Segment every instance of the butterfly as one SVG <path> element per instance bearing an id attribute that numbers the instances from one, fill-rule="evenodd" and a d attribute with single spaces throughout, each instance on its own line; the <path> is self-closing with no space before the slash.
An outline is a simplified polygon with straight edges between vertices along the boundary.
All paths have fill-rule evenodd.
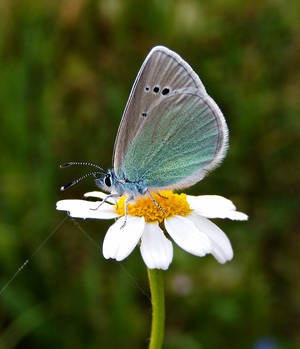
<path id="1" fill-rule="evenodd" d="M 92 172 L 62 187 L 63 191 L 90 175 L 94 176 L 96 185 L 105 191 L 111 193 L 101 203 L 112 197 L 127 196 L 125 204 L 125 218 L 127 214 L 127 205 L 129 201 L 140 195 L 149 195 L 158 206 L 151 193 L 169 189 L 179 189 L 191 186 L 203 179 L 207 172 L 215 168 L 225 156 L 228 146 L 228 130 L 224 116 L 215 102 L 207 93 L 203 84 L 198 76 L 189 65 L 175 52 L 163 46 L 156 46 L 149 52 L 138 73 L 127 102 L 115 141 L 113 157 L 113 168 L 105 171 L 99 166 L 91 163 L 81 162 L 70 162 L 60 166 L 65 167 L 73 165 L 87 165 L 95 167 L 97 171 Z"/>

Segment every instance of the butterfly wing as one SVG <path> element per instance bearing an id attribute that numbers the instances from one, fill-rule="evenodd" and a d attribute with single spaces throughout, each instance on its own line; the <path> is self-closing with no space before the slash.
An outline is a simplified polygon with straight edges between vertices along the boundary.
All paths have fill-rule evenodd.
<path id="1" fill-rule="evenodd" d="M 153 189 L 160 188 L 180 188 L 192 185 L 202 179 L 206 173 L 217 165 L 225 155 L 228 141 L 228 133 L 225 120 L 221 112 L 215 103 L 207 94 L 204 87 L 196 73 L 175 53 L 159 45 L 150 52 L 142 66 L 134 85 L 121 122 L 116 141 L 114 155 L 114 168 L 118 177 L 125 177 L 131 181 L 141 181 L 145 187 Z"/>
<path id="2" fill-rule="evenodd" d="M 225 155 L 227 142 L 227 128 L 224 118 L 216 105 L 209 96 L 203 96 L 197 89 L 184 90 L 173 92 L 161 102 L 153 106 L 143 125 L 138 131 L 127 151 L 121 169 L 127 179 L 134 182 L 141 181 L 148 189 L 170 189 L 187 187 L 201 180 L 209 170 L 217 166 Z"/>
<path id="3" fill-rule="evenodd" d="M 118 173 L 118 169 L 120 169 L 122 165 L 129 146 L 136 135 L 138 130 L 143 124 L 145 120 L 145 116 L 153 104 L 163 100 L 166 95 L 177 89 L 188 88 L 192 88 L 199 89 L 203 94 L 207 94 L 204 87 L 198 76 L 186 62 L 176 53 L 163 46 L 156 46 L 150 51 L 140 69 L 133 86 L 126 106 L 123 115 L 118 131 L 114 147 L 113 162 L 115 172 Z M 165 95 L 161 94 L 164 90 Z M 157 87 L 159 91 L 155 92 Z"/>

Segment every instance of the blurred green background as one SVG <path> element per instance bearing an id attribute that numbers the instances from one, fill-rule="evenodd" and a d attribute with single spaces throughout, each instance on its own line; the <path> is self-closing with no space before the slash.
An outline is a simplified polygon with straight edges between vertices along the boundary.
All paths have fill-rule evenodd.
<path id="1" fill-rule="evenodd" d="M 86 0 L 40 1 L 36 0 L 20 1 L 0 0 L 0 166 L 1 170 L 0 201 L 0 287 L 4 286 L 20 266 L 30 257 L 30 261 L 0 296 L 0 348 L 146 348 L 149 337 L 151 312 L 146 270 L 137 248 L 124 262 L 106 261 L 101 254 L 101 246 L 105 232 L 111 222 L 79 221 L 75 222 L 68 218 L 49 240 L 40 245 L 66 215 L 55 210 L 55 202 L 64 198 L 80 198 L 84 193 L 95 189 L 92 178 L 63 193 L 58 188 L 85 172 L 83 168 L 58 169 L 59 164 L 72 160 L 96 162 L 106 168 L 110 168 L 113 144 L 122 113 L 134 79 L 146 55 L 153 45 L 162 44 L 174 50 L 187 60 L 200 76 L 208 91 L 223 111 L 230 129 L 230 148 L 223 165 L 186 192 L 196 194 L 218 194 L 231 199 L 240 210 L 249 214 L 249 222 L 216 221 L 230 238 L 235 252 L 233 261 L 221 266 L 210 256 L 201 259 L 188 254 L 176 247 L 173 264 L 165 274 L 167 315 L 165 349 L 256 348 L 263 349 L 300 348 L 300 236 L 299 232 L 300 132 L 300 1 L 179 0 L 175 1 L 96 1 Z"/>

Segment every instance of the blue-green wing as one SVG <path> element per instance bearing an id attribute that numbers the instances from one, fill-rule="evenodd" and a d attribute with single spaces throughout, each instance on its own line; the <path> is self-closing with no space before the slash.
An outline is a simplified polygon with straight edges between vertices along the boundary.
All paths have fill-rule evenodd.
<path id="1" fill-rule="evenodd" d="M 113 163 L 115 172 L 119 173 L 124 161 L 126 153 L 138 131 L 145 121 L 145 114 L 148 115 L 153 105 L 162 102 L 168 94 L 176 90 L 191 88 L 199 90 L 203 94 L 207 94 L 204 87 L 198 76 L 188 64 L 176 53 L 163 46 L 156 46 L 148 54 L 139 71 L 133 86 L 127 103 L 124 112 L 119 128 L 114 147 Z"/>
<path id="2" fill-rule="evenodd" d="M 209 96 L 198 89 L 191 88 L 177 89 L 166 96 L 161 100 L 150 107 L 142 123 L 140 123 L 135 135 L 128 146 L 121 165 L 118 169 L 119 176 L 123 174 L 131 181 L 142 181 L 145 186 L 150 189 L 175 188 L 181 188 L 189 186 L 201 180 L 207 172 L 217 166 L 225 155 L 228 141 L 228 132 L 225 120 L 220 110 L 216 104 Z"/>

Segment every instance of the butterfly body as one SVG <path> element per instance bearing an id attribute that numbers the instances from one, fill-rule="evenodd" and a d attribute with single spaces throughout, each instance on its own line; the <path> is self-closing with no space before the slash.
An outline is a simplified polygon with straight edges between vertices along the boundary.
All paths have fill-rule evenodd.
<path id="1" fill-rule="evenodd" d="M 105 191 L 110 192 L 113 194 L 118 194 L 115 196 L 121 196 L 125 194 L 132 198 L 138 195 L 143 195 L 147 193 L 148 189 L 144 184 L 142 180 L 132 181 L 125 177 L 124 173 L 120 178 L 115 175 L 114 169 L 110 169 L 100 177 L 95 179 L 95 182 L 98 187 Z"/>

